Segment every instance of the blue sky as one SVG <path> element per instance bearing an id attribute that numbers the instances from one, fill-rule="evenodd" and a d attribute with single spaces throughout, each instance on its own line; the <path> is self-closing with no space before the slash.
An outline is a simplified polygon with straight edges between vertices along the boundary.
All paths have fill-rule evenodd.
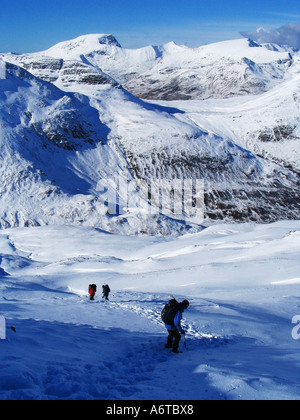
<path id="1" fill-rule="evenodd" d="M 148 45 L 160 45 L 170 41 L 194 47 L 208 43 L 242 37 L 238 34 L 242 31 L 252 31 L 261 26 L 268 28 L 275 28 L 290 22 L 300 22 L 300 0 L 295 0 L 149 0 L 2 0 L 0 12 L 0 52 L 31 52 L 43 50 L 61 41 L 71 39 L 83 34 L 94 33 L 112 33 L 125 48 L 136 48 Z"/>

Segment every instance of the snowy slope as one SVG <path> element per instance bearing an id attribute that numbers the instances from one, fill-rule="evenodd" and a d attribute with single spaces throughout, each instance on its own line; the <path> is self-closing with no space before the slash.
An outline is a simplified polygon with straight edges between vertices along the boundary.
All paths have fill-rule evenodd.
<path id="1" fill-rule="evenodd" d="M 12 229 L 0 232 L 0 312 L 6 319 L 6 340 L 0 340 L 1 375 L 0 380 L 0 399 L 137 399 L 190 400 L 197 399 L 299 399 L 299 341 L 292 339 L 292 318 L 299 314 L 299 222 L 291 221 L 262 226 L 253 224 L 213 226 L 196 235 L 188 235 L 175 240 L 109 235 L 89 228 L 61 227 L 42 227 L 22 229 Z M 166 341 L 166 332 L 160 320 L 160 311 L 170 296 L 190 299 L 191 306 L 184 314 L 184 327 L 187 332 L 187 350 L 181 345 L 182 354 L 174 355 L 164 348 Z M 99 290 L 95 302 L 88 302 L 87 286 L 91 282 L 98 284 L 109 283 L 112 290 L 110 303 L 103 303 Z M 16 333 L 9 329 L 14 325 Z"/>
<path id="2" fill-rule="evenodd" d="M 112 189 L 118 189 L 114 181 L 120 177 L 126 180 L 132 179 L 132 174 L 125 155 L 118 140 L 117 131 L 111 132 L 114 125 L 110 107 L 131 103 L 128 94 L 117 88 L 107 84 L 106 93 L 111 102 L 94 99 L 95 105 L 91 106 L 90 99 L 82 95 L 63 92 L 51 84 L 38 79 L 19 67 L 7 64 L 6 69 L 6 78 L 0 80 L 1 162 L 1 228 L 50 224 L 68 224 L 93 226 L 112 232 L 135 234 L 141 231 L 148 234 L 175 235 L 187 229 L 181 220 L 177 221 L 164 216 L 151 216 L 133 213 L 121 218 L 108 214 L 107 194 L 98 185 L 103 180 L 112 184 Z M 141 114 L 147 122 L 148 107 L 132 102 L 133 109 Z M 168 118 L 158 111 L 157 123 L 168 122 Z M 186 124 L 175 121 L 173 131 L 177 126 L 186 128 Z M 134 196 L 130 204 L 135 207 Z M 194 227 L 198 231 L 202 227 Z M 137 202 L 142 202 L 138 197 Z"/>
<path id="3" fill-rule="evenodd" d="M 162 54 L 163 47 L 155 47 L 151 46 L 135 50 L 123 49 L 113 35 L 94 34 L 77 37 L 76 39 L 60 43 L 43 52 L 37 53 L 37 56 L 51 57 L 55 59 L 62 58 L 65 60 L 77 60 L 82 61 L 102 70 L 110 75 L 117 80 L 122 83 L 145 71 L 151 69 Z"/>
<path id="4" fill-rule="evenodd" d="M 287 52 L 272 51 L 265 47 L 252 43 L 244 39 L 232 41 L 228 41 L 192 49 L 172 43 L 165 45 L 163 57 L 149 70 L 125 84 L 125 87 L 137 96 L 147 99 L 161 99 L 165 100 L 223 98 L 234 96 L 242 96 L 248 94 L 257 94 L 268 90 L 285 78 L 287 72 L 293 61 L 292 56 Z"/>
<path id="5" fill-rule="evenodd" d="M 41 81 L 18 67 L 7 65 L 7 76 L 5 80 L 0 80 L 1 154 L 1 223 L 2 227 L 34 224 L 76 222 L 83 218 L 99 218 L 94 197 L 90 193 L 91 183 L 98 182 L 99 170 L 103 171 L 108 161 L 114 166 L 118 165 L 119 159 L 110 148 L 105 147 L 108 129 L 99 119 L 98 113 L 89 107 L 88 101 L 83 97 L 65 94 L 50 84 Z"/>
<path id="6" fill-rule="evenodd" d="M 124 52 L 114 37 L 106 35 L 90 35 L 59 44 L 42 53 L 22 55 L 2 55 L 8 60 L 28 69 L 29 73 L 11 65 L 6 66 L 11 79 L 0 79 L 2 97 L 1 117 L 2 125 L 2 142 L 8 145 L 3 159 L 2 172 L 3 182 L 2 227 L 33 225 L 63 222 L 96 226 L 112 232 L 178 234 L 185 229 L 186 216 L 155 218 L 136 213 L 139 198 L 134 201 L 128 214 L 115 220 L 105 215 L 107 211 L 97 187 L 99 181 L 117 176 L 134 181 L 145 204 L 148 200 L 152 179 L 174 180 L 204 179 L 206 216 L 209 220 L 271 222 L 283 218 L 299 218 L 299 175 L 294 170 L 298 168 L 297 144 L 298 140 L 298 70 L 296 57 L 282 47 L 277 51 L 269 46 L 264 47 L 242 40 L 209 46 L 196 51 L 187 49 L 178 63 L 179 47 L 171 43 L 161 48 Z M 169 60 L 170 67 L 182 68 L 193 61 L 197 68 L 196 56 L 205 54 L 208 64 L 230 53 L 230 60 L 237 60 L 245 53 L 260 66 L 267 61 L 275 72 L 280 70 L 274 64 L 275 57 L 283 73 L 267 86 L 275 86 L 265 94 L 255 96 L 253 105 L 244 98 L 236 99 L 231 111 L 226 100 L 218 102 L 218 106 L 226 105 L 226 111 L 221 113 L 206 100 L 198 110 L 199 102 L 194 101 L 156 104 L 146 103 L 127 92 L 112 77 L 113 69 L 108 74 L 99 67 L 106 60 L 108 71 L 111 61 L 121 71 L 131 53 L 133 65 L 149 66 Z M 266 134 L 273 127 L 275 142 Z M 281 115 L 286 103 L 292 111 Z M 291 147 L 281 148 L 282 139 L 287 141 Z M 20 157 L 18 165 L 14 163 L 16 150 Z M 263 158 L 275 159 L 278 165 Z M 248 110 L 255 108 L 254 117 Z M 227 71 L 236 65 L 232 62 Z"/>
<path id="7" fill-rule="evenodd" d="M 244 148 L 269 160 L 281 163 L 299 172 L 300 168 L 300 151 L 299 147 L 300 131 L 300 121 L 299 117 L 300 103 L 300 66 L 293 78 L 280 84 L 264 94 L 252 96 L 243 99 L 237 98 L 202 101 L 173 101 L 167 104 L 184 112 L 186 121 L 193 121 L 201 128 L 223 138 L 229 138 Z M 160 101 L 160 105 L 165 106 L 166 102 Z"/>
<path id="8" fill-rule="evenodd" d="M 106 51 L 113 47 L 122 48 L 118 42 L 113 35 L 103 34 L 92 34 L 90 35 L 81 36 L 75 39 L 67 41 L 64 41 L 46 50 L 44 54 L 51 57 L 64 57 L 69 59 L 73 59 L 86 54 L 87 52 L 98 51 Z"/>
<path id="9" fill-rule="evenodd" d="M 7 65 L 8 78 L 0 81 L 3 105 L 1 111 L 3 149 L 1 219 L 2 227 L 64 223 L 86 224 L 114 232 L 133 233 L 141 231 L 148 233 L 177 234 L 186 228 L 182 225 L 183 215 L 176 221 L 163 217 L 158 219 L 134 212 L 115 220 L 105 216 L 107 211 L 97 190 L 98 182 L 103 179 L 111 179 L 118 175 L 128 179 L 134 178 L 142 191 L 142 199 L 147 202 L 148 194 L 140 180 L 150 184 L 152 179 L 205 179 L 206 216 L 213 219 L 274 221 L 282 217 L 297 218 L 299 207 L 293 190 L 297 184 L 297 176 L 273 164 L 268 163 L 227 140 L 201 130 L 194 122 L 181 120 L 173 109 L 146 104 L 119 88 L 109 85 L 99 90 L 76 81 L 70 82 L 69 90 L 86 93 L 89 97 L 71 93 L 67 94 L 14 65 Z"/>
<path id="10" fill-rule="evenodd" d="M 31 54 L 0 54 L 4 60 L 23 67 L 44 80 L 58 83 L 74 72 L 74 65 L 78 66 L 77 76 L 88 70 L 93 74 L 101 73 L 103 77 L 103 81 L 99 84 L 104 84 L 105 76 L 109 85 L 113 81 L 108 74 L 117 80 L 123 82 L 128 79 L 127 72 L 131 78 L 134 74 L 141 73 L 151 68 L 156 61 L 160 54 L 160 49 L 155 47 L 148 47 L 137 50 L 124 50 L 112 35 L 97 34 L 82 36 L 73 40 L 62 42 L 45 51 Z"/>

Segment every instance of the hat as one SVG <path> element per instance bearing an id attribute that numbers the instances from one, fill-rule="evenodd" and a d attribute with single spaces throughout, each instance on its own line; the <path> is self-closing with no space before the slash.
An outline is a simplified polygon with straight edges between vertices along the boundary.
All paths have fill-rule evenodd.
<path id="1" fill-rule="evenodd" d="M 190 305 L 190 304 L 188 300 L 184 300 L 182 303 L 182 305 L 186 310 Z"/>

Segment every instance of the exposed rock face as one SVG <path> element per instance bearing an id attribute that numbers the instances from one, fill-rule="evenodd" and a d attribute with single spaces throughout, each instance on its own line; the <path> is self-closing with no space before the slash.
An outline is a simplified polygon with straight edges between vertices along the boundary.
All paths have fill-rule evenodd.
<path id="1" fill-rule="evenodd" d="M 239 61 L 225 58 L 217 59 L 217 57 L 215 62 L 203 63 L 200 67 L 194 68 L 190 65 L 191 69 L 172 68 L 164 67 L 162 62 L 153 70 L 142 74 L 125 83 L 124 87 L 137 96 L 145 99 L 158 100 L 184 100 L 218 98 L 225 98 L 250 94 L 258 94 L 266 91 L 270 88 L 271 80 L 282 79 L 286 70 L 292 65 L 292 60 L 281 61 L 270 64 L 264 64 L 258 65 L 245 57 Z"/>
<path id="2" fill-rule="evenodd" d="M 270 222 L 278 220 L 279 214 L 285 214 L 286 219 L 299 217 L 300 202 L 299 195 L 300 177 L 285 170 L 281 171 L 280 167 L 273 167 L 267 177 L 265 172 L 260 165 L 263 161 L 259 162 L 255 156 L 248 152 L 231 145 L 220 153 L 215 153 L 211 151 L 207 154 L 203 154 L 203 150 L 194 143 L 194 150 L 174 150 L 170 149 L 164 150 L 153 150 L 146 154 L 138 155 L 127 152 L 127 157 L 136 179 L 147 180 L 149 189 L 151 189 L 151 179 L 173 180 L 204 179 L 204 196 L 206 217 L 215 220 L 245 222 L 249 221 L 262 222 Z"/>

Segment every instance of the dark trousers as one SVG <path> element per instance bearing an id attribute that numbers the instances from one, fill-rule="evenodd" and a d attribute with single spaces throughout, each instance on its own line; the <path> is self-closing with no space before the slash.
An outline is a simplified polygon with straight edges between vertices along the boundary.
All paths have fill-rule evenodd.
<path id="1" fill-rule="evenodd" d="M 170 330 L 168 331 L 169 333 L 167 345 L 170 349 L 172 346 L 174 350 L 178 350 L 179 344 L 181 339 L 181 335 L 177 329 L 173 329 L 175 330 Z"/>

